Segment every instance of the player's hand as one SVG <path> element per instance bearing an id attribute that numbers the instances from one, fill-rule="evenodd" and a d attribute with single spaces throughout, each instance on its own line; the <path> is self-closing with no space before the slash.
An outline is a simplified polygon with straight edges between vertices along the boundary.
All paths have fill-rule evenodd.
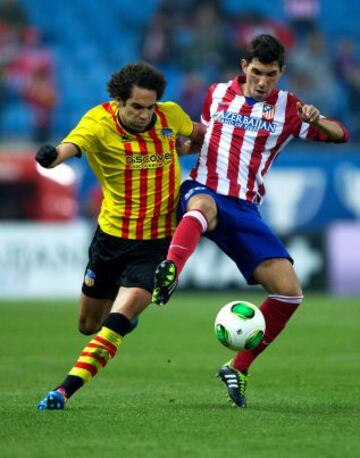
<path id="1" fill-rule="evenodd" d="M 55 147 L 51 145 L 44 145 L 38 150 L 36 154 L 35 159 L 42 167 L 47 168 L 57 159 L 58 155 L 58 153 Z"/>
<path id="2" fill-rule="evenodd" d="M 320 112 L 315 106 L 306 104 L 302 104 L 301 102 L 297 102 L 297 113 L 301 120 L 310 124 L 316 125 L 320 118 Z"/>
<path id="3" fill-rule="evenodd" d="M 181 139 L 177 139 L 176 142 L 176 148 L 178 156 L 183 156 L 191 154 L 198 151 L 195 150 L 196 146 L 192 141 L 188 140 Z"/>
<path id="4" fill-rule="evenodd" d="M 178 156 L 180 156 L 184 155 L 184 139 L 180 137 L 176 137 L 176 141 L 175 145 Z"/>

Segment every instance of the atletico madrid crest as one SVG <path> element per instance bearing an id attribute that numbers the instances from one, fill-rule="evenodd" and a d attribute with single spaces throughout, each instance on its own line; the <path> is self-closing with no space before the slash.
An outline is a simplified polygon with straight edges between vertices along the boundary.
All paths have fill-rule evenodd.
<path id="1" fill-rule="evenodd" d="M 273 121 L 273 120 L 275 116 L 275 106 L 270 104 L 264 103 L 263 108 L 262 114 L 262 118 L 268 121 Z"/>

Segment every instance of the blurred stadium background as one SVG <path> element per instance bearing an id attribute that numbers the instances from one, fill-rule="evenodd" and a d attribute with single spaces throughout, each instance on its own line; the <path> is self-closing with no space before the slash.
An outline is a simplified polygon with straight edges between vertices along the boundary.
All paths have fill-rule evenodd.
<path id="1" fill-rule="evenodd" d="M 296 261 L 296 267 L 305 289 L 327 292 L 336 295 L 360 295 L 360 258 L 355 247 L 360 245 L 360 33 L 357 19 L 360 15 L 360 3 L 355 0 L 345 2 L 325 0 L 206 0 L 142 0 L 140 9 L 133 0 L 64 0 L 57 2 L 46 0 L 0 0 L 0 264 L 0 298 L 71 298 L 77 296 L 80 288 L 89 238 L 94 227 L 101 197 L 94 178 L 84 159 L 77 159 L 50 172 L 35 167 L 33 156 L 40 143 L 58 143 L 89 108 L 107 99 L 106 83 L 112 73 L 128 63 L 142 58 L 163 69 L 169 82 L 165 98 L 179 101 L 195 120 L 199 117 L 206 88 L 213 81 L 227 80 L 237 73 L 242 52 L 248 41 L 257 33 L 270 33 L 279 37 L 287 47 L 287 71 L 280 85 L 290 89 L 307 102 L 316 104 L 326 116 L 340 118 L 351 131 L 350 143 L 341 146 L 294 143 L 282 153 L 268 179 L 268 195 L 262 211 L 269 224 L 280 233 Z M 247 289 L 234 265 L 211 244 L 203 241 L 184 272 L 181 285 L 185 288 L 222 289 Z M 191 167 L 194 158 L 183 160 L 184 176 Z"/>

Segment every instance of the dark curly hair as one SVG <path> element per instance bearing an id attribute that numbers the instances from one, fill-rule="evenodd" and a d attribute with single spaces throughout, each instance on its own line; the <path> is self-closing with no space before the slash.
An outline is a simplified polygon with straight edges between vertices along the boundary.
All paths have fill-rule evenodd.
<path id="1" fill-rule="evenodd" d="M 248 52 L 245 58 L 247 62 L 251 62 L 253 58 L 257 58 L 262 64 L 268 64 L 277 61 L 281 69 L 284 64 L 284 56 L 285 52 L 284 47 L 281 42 L 274 37 L 266 34 L 262 34 L 255 37 L 250 43 Z"/>
<path id="2" fill-rule="evenodd" d="M 129 98 L 130 98 L 133 86 L 156 91 L 157 97 L 157 101 L 161 99 L 167 84 L 164 76 L 161 72 L 151 65 L 144 62 L 139 62 L 131 64 L 124 67 L 119 71 L 113 74 L 107 84 L 107 89 L 110 97 L 120 100 L 124 102 Z"/>

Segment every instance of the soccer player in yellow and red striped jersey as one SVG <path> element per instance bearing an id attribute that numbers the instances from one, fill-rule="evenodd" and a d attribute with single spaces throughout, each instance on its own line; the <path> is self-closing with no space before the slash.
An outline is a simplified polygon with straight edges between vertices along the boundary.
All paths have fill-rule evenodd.
<path id="1" fill-rule="evenodd" d="M 186 136 L 196 143 L 202 143 L 204 132 L 202 126 L 193 122 L 180 106 L 172 102 L 159 102 L 163 94 L 166 84 L 164 77 L 156 68 L 141 62 L 126 66 L 112 76 L 108 84 L 108 91 L 113 101 L 109 101 L 95 107 L 86 113 L 77 125 L 56 148 L 47 144 L 37 151 L 36 159 L 43 167 L 52 168 L 70 158 L 84 153 L 102 188 L 104 196 L 95 234 L 89 250 L 89 261 L 85 272 L 80 301 L 79 330 L 85 334 L 98 333 L 83 350 L 65 380 L 46 396 L 38 405 L 38 410 L 63 408 L 67 399 L 71 396 L 113 358 L 125 335 L 132 330 L 138 316 L 151 302 L 155 268 L 166 254 L 176 223 L 176 207 L 179 199 L 180 173 L 176 144 L 177 136 Z"/>

